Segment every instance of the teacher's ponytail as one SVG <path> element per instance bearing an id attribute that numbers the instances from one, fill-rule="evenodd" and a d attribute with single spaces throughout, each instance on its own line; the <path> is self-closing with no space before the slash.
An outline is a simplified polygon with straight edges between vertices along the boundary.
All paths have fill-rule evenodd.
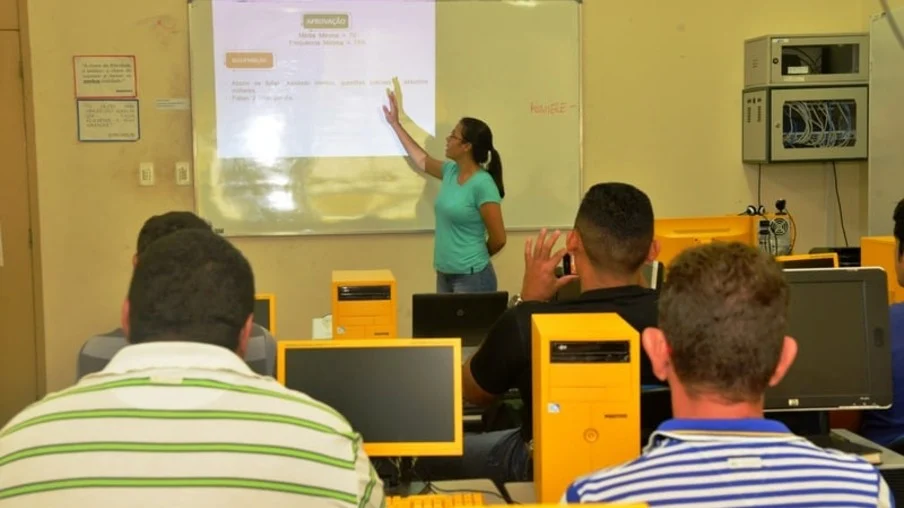
<path id="1" fill-rule="evenodd" d="M 461 119 L 463 141 L 472 145 L 471 153 L 475 162 L 484 166 L 493 179 L 501 197 L 505 197 L 502 169 L 502 161 L 499 152 L 494 148 L 492 131 L 486 123 L 476 118 L 466 117 Z"/>
<path id="2" fill-rule="evenodd" d="M 487 171 L 492 177 L 499 191 L 500 197 L 504 198 L 505 194 L 504 187 L 502 169 L 502 163 L 501 158 L 498 152 L 495 148 L 491 147 L 490 150 L 490 157 L 487 166 Z"/>

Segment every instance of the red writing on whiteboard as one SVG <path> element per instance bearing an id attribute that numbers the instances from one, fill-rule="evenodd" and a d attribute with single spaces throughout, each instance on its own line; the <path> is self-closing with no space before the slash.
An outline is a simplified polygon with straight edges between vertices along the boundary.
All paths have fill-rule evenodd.
<path id="1" fill-rule="evenodd" d="M 561 115 L 567 114 L 571 110 L 576 108 L 576 105 L 560 101 L 547 103 L 538 103 L 532 101 L 530 105 L 531 113 L 535 115 L 544 115 L 546 116 Z"/>

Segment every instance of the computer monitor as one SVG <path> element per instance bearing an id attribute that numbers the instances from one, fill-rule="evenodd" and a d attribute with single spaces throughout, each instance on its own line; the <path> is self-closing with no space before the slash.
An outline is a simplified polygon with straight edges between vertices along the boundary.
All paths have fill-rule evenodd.
<path id="1" fill-rule="evenodd" d="M 783 380 L 775 387 L 766 391 L 766 410 L 783 411 L 887 408 L 892 402 L 891 358 L 886 281 L 884 271 L 874 268 L 845 268 L 841 269 L 813 269 L 791 270 L 784 272 L 790 286 L 787 334 L 796 340 L 798 348 L 797 356 Z"/>
<path id="2" fill-rule="evenodd" d="M 481 344 L 491 327 L 508 308 L 509 295 L 506 291 L 482 293 L 429 293 L 412 295 L 412 334 L 414 338 L 432 338 L 455 337 L 461 338 L 462 348 L 475 348 Z"/>
<path id="3" fill-rule="evenodd" d="M 839 267 L 857 267 L 861 266 L 861 247 L 859 246 L 848 247 L 834 246 L 824 246 L 820 247 L 810 247 L 809 254 L 831 253 L 833 252 L 837 254 L 839 259 Z"/>
<path id="4" fill-rule="evenodd" d="M 775 259 L 785 270 L 792 269 L 823 268 L 839 268 L 839 260 L 837 252 L 825 253 L 796 255 L 776 256 Z"/>
<path id="5" fill-rule="evenodd" d="M 739 242 L 749 245 L 755 245 L 755 238 L 754 217 L 746 216 L 724 216 L 689 218 L 672 218 L 656 219 L 654 227 L 655 238 L 659 242 L 660 250 L 657 260 L 667 266 L 679 253 L 688 248 L 701 244 L 710 243 L 714 241 Z"/>
<path id="6" fill-rule="evenodd" d="M 254 323 L 268 330 L 272 335 L 276 335 L 275 302 L 275 295 L 262 293 L 255 295 L 253 318 Z"/>
<path id="7" fill-rule="evenodd" d="M 362 434 L 365 452 L 372 457 L 458 456 L 462 454 L 463 439 L 460 340 L 447 338 L 427 340 L 397 339 L 324 340 L 278 341 L 277 378 L 284 386 L 304 393 L 328 405 L 344 416 L 355 430 Z"/>

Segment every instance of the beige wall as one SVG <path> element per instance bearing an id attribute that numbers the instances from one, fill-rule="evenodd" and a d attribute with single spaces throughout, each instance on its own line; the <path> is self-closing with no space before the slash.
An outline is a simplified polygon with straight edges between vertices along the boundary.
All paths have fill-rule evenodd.
<path id="1" fill-rule="evenodd" d="M 862 14 L 864 22 L 864 29 L 869 30 L 869 22 L 871 17 L 882 12 L 882 6 L 880 0 L 861 0 L 862 8 Z M 887 0 L 888 5 L 892 10 L 902 8 L 904 8 L 904 0 Z M 899 19 L 898 21 L 899 25 L 903 20 Z"/>
<path id="2" fill-rule="evenodd" d="M 117 326 L 119 305 L 126 288 L 136 231 L 148 214 L 192 206 L 191 190 L 174 186 L 172 168 L 174 161 L 191 159 L 190 117 L 187 112 L 156 111 L 154 99 L 189 96 L 186 0 L 43 0 L 29 2 L 42 251 L 47 380 L 50 391 L 73 382 L 76 352 L 87 336 Z M 659 216 L 722 214 L 739 211 L 755 200 L 756 170 L 740 164 L 739 100 L 742 83 L 742 40 L 769 32 L 824 32 L 865 30 L 873 2 L 844 0 L 590 0 L 585 2 L 585 184 L 611 179 L 629 181 L 650 192 Z M 310 334 L 310 318 L 327 313 L 329 273 L 334 268 L 391 268 L 397 275 L 402 297 L 399 316 L 401 333 L 410 332 L 410 293 L 433 289 L 431 239 L 425 235 L 237 239 L 255 267 L 259 290 L 277 293 L 281 338 L 304 338 Z M 138 55 L 143 140 L 137 143 L 79 144 L 76 139 L 71 60 L 73 54 L 121 53 Z M 785 197 L 800 227 L 799 250 L 826 243 L 835 226 L 824 164 L 765 167 L 763 182 L 764 203 Z M 865 163 L 839 164 L 842 195 L 849 237 L 856 241 L 861 223 L 865 223 Z M 515 292 L 520 285 L 522 235 L 512 235 L 509 245 L 496 261 L 501 287 Z M 157 186 L 148 188 L 137 187 L 137 166 L 145 160 L 157 165 Z"/>

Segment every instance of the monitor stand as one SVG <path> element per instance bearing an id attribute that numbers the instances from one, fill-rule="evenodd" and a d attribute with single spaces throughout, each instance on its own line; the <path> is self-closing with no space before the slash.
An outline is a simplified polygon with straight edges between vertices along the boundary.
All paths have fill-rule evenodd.
<path id="1" fill-rule="evenodd" d="M 881 451 L 876 448 L 855 443 L 831 432 L 827 411 L 802 411 L 800 412 L 772 413 L 768 417 L 780 421 L 786 425 L 793 433 L 806 438 L 815 445 L 823 448 L 832 449 L 859 456 L 874 464 L 881 464 Z"/>
<path id="2" fill-rule="evenodd" d="M 384 458 L 376 458 L 370 459 L 384 485 L 384 493 L 388 496 L 406 496 L 418 494 L 427 489 L 427 483 L 418 477 L 415 471 L 414 464 L 414 459 L 410 457 L 400 457 L 392 459 Z M 397 464 L 392 461 L 398 460 Z"/>

